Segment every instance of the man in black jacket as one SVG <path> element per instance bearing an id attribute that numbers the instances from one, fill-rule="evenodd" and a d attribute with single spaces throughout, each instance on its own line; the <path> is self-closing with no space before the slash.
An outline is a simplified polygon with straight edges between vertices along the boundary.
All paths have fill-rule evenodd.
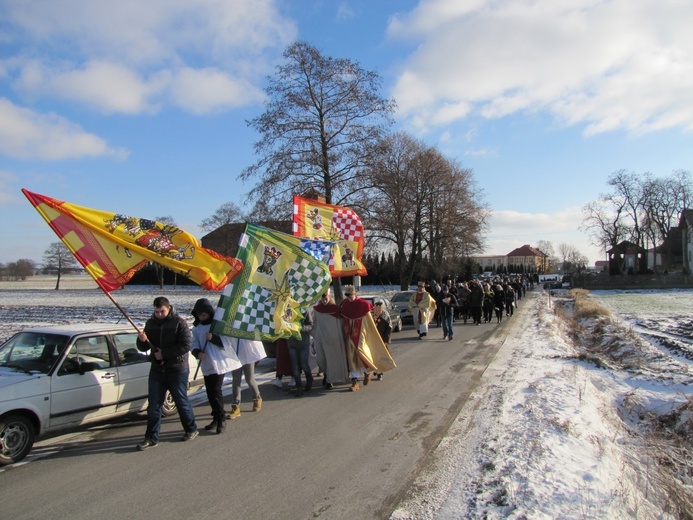
<path id="1" fill-rule="evenodd" d="M 192 440 L 199 434 L 193 410 L 187 394 L 189 373 L 188 355 L 192 342 L 191 331 L 186 321 L 180 317 L 165 296 L 154 299 L 154 313 L 147 321 L 143 331 L 138 335 L 137 348 L 141 351 L 150 351 L 149 358 L 151 365 L 148 386 L 147 428 L 144 441 L 136 446 L 141 452 L 158 444 L 161 421 L 162 409 L 167 389 L 176 403 L 180 420 L 185 432 L 182 441 Z"/>
<path id="2" fill-rule="evenodd" d="M 451 341 L 453 338 L 453 322 L 454 310 L 457 305 L 457 299 L 450 291 L 448 285 L 443 285 L 441 293 L 437 301 L 437 304 L 442 323 L 444 338 L 442 339 Z"/>

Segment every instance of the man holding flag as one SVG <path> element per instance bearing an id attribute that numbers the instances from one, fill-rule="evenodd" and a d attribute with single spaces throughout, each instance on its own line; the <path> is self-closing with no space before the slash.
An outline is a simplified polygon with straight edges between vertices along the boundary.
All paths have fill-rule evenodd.
<path id="1" fill-rule="evenodd" d="M 153 302 L 154 310 L 153 314 L 147 321 L 144 328 L 138 335 L 137 348 L 144 352 L 151 350 L 149 357 L 151 364 L 149 376 L 149 389 L 147 415 L 147 425 L 144 441 L 136 446 L 139 451 L 158 446 L 161 421 L 161 413 L 167 389 L 171 394 L 178 410 L 180 420 L 185 432 L 181 440 L 186 441 L 195 439 L 199 433 L 197 427 L 193 410 L 187 394 L 187 387 L 190 369 L 187 356 L 192 344 L 191 331 L 186 321 L 178 314 L 165 297 L 156 297 Z"/>

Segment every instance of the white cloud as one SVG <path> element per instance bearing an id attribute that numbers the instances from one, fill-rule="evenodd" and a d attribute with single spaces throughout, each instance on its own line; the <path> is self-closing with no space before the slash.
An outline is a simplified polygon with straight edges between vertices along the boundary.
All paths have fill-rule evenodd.
<path id="1" fill-rule="evenodd" d="M 17 90 L 30 94 L 34 97 L 48 95 L 56 98 L 82 103 L 104 113 L 119 113 L 134 114 L 153 110 L 149 98 L 162 91 L 165 83 L 160 76 L 147 81 L 138 76 L 136 72 L 119 64 L 106 62 L 94 61 L 83 64 L 79 69 L 51 69 L 36 61 L 31 61 L 24 64 L 20 76 L 15 85 Z"/>
<path id="2" fill-rule="evenodd" d="M 487 246 L 485 254 L 492 255 L 504 255 L 516 248 L 526 244 L 534 246 L 541 240 L 551 241 L 556 251 L 559 244 L 564 243 L 574 246 L 580 253 L 588 257 L 591 265 L 598 260 L 602 260 L 604 256 L 597 247 L 590 244 L 589 237 L 586 233 L 578 229 L 582 222 L 583 216 L 581 207 L 571 207 L 555 213 L 539 214 L 525 213 L 508 210 L 493 211 L 489 223 L 489 232 L 487 236 Z"/>
<path id="3" fill-rule="evenodd" d="M 344 1 L 339 4 L 337 9 L 337 13 L 336 18 L 341 21 L 348 21 L 354 19 L 356 15 L 352 5 L 348 2 Z"/>
<path id="4" fill-rule="evenodd" d="M 234 79 L 223 72 L 215 69 L 183 69 L 176 74 L 171 86 L 171 95 L 176 105 L 192 113 L 206 113 L 225 108 L 239 107 L 249 103 L 260 102 L 264 97 L 263 92 L 246 81 Z"/>
<path id="5" fill-rule="evenodd" d="M 84 131 L 77 125 L 55 114 L 41 114 L 26 108 L 16 106 L 7 99 L 0 98 L 0 153 L 12 157 L 27 159 L 55 160 L 91 156 L 108 156 L 125 157 L 126 151 L 109 148 L 107 143 L 98 137 Z"/>
<path id="6" fill-rule="evenodd" d="M 693 3 L 676 0 L 609 1 L 575 0 L 560 3 L 553 0 L 478 0 L 467 2 L 454 2 L 447 0 L 424 0 L 409 15 L 392 18 L 388 32 L 391 38 L 415 41 L 417 48 L 403 65 L 394 93 L 401 111 L 416 125 L 449 123 L 451 119 L 462 119 L 470 113 L 489 118 L 496 118 L 523 111 L 547 110 L 565 124 L 585 124 L 587 135 L 621 128 L 636 133 L 677 126 L 693 130 L 693 40 L 690 36 L 689 22 L 693 17 Z"/>
<path id="7" fill-rule="evenodd" d="M 259 99 L 254 89 L 249 87 L 270 72 L 274 59 L 297 34 L 295 23 L 282 17 L 274 0 L 258 0 L 251 2 L 236 0 L 124 0 L 117 2 L 106 0 L 51 0 L 25 0 L 3 7 L 4 23 L 11 42 L 22 43 L 11 60 L 14 69 L 22 74 L 15 82 L 18 94 L 34 99 L 40 96 L 53 96 L 94 107 L 101 111 L 133 114 L 155 110 L 166 100 L 179 100 L 179 107 L 197 112 L 236 106 Z M 180 82 L 192 76 L 194 69 L 198 69 L 196 89 L 205 97 L 195 104 L 179 92 Z M 226 95 L 217 91 L 226 85 L 233 91 Z"/>

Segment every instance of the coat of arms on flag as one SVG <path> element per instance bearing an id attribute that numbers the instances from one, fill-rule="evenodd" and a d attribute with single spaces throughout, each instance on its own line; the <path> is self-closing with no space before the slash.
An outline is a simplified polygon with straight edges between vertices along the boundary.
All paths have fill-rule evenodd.
<path id="1" fill-rule="evenodd" d="M 334 277 L 357 275 L 366 276 L 367 271 L 361 260 L 363 252 L 365 236 L 363 226 L 359 216 L 350 208 L 324 203 L 294 195 L 293 234 L 297 236 L 331 241 L 335 242 L 329 262 L 330 273 Z"/>
<path id="2" fill-rule="evenodd" d="M 135 273 L 149 261 L 155 262 L 185 276 L 208 290 L 219 290 L 232 280 L 242 270 L 242 264 L 236 259 L 223 256 L 213 251 L 202 248 L 197 239 L 188 233 L 176 227 L 151 220 L 87 208 L 35 193 L 22 189 L 23 193 L 97 283 L 106 292 L 119 288 L 130 280 Z"/>
<path id="3" fill-rule="evenodd" d="M 223 335 L 268 341 L 300 334 L 302 310 L 316 302 L 332 281 L 327 263 L 333 243 L 299 238 L 253 224 L 248 224 L 240 240 L 237 258 L 243 262 L 244 268 L 238 277 L 223 289 L 215 314 L 212 332 Z"/>

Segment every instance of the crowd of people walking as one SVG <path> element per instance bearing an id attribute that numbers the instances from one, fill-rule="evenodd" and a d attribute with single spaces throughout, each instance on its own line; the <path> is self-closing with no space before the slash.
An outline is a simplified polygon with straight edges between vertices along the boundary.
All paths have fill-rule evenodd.
<path id="1" fill-rule="evenodd" d="M 452 339 L 452 322 L 461 320 L 465 325 L 469 320 L 474 326 L 494 321 L 498 324 L 502 323 L 503 318 L 512 316 L 520 301 L 527 291 L 534 288 L 535 280 L 533 276 L 521 274 L 502 277 L 483 277 L 455 284 L 452 280 L 448 280 L 441 285 L 434 280 L 427 284 L 419 283 L 431 297 L 435 305 L 432 318 L 438 326 L 443 328 L 444 339 Z M 413 315 L 417 311 L 419 306 L 416 302 L 417 294 L 413 294 L 410 300 L 409 307 Z M 415 315 L 413 323 L 417 324 Z"/>
<path id="2" fill-rule="evenodd" d="M 154 311 L 137 340 L 138 349 L 149 353 L 150 362 L 148 419 L 144 440 L 136 447 L 141 451 L 154 447 L 158 444 L 164 394 L 169 391 L 176 403 L 184 433 L 182 440 L 189 441 L 197 437 L 198 429 L 194 413 L 186 392 L 190 369 L 187 359 L 190 351 L 199 362 L 211 411 L 212 421 L 203 429 L 220 434 L 225 431 L 227 420 L 240 417 L 241 391 L 241 377 L 245 378 L 253 399 L 253 412 L 261 411 L 262 397 L 254 375 L 255 364 L 266 356 L 262 342 L 221 336 L 209 332 L 215 310 L 207 298 L 198 300 L 191 313 L 194 320 L 192 330 L 164 296 L 154 299 Z M 275 387 L 283 388 L 282 377 L 291 376 L 290 388 L 298 398 L 313 389 L 315 367 L 322 378 L 322 386 L 329 391 L 338 383 L 347 383 L 351 392 L 368 385 L 372 379 L 382 380 L 384 373 L 396 367 L 389 348 L 392 330 L 392 320 L 380 299 L 372 303 L 359 297 L 353 284 L 344 287 L 344 300 L 337 305 L 328 288 L 316 305 L 304 311 L 301 320 L 300 336 L 277 341 Z M 442 328 L 443 340 L 452 341 L 454 336 L 454 322 L 466 324 L 502 323 L 504 317 L 511 317 L 527 290 L 533 288 L 534 280 L 525 274 L 504 277 L 482 278 L 460 283 L 446 280 L 442 285 L 433 280 L 429 283 L 419 282 L 408 303 L 417 337 L 420 341 L 428 336 L 430 323 Z M 229 371 L 232 375 L 232 402 L 230 412 L 224 408 L 222 389 L 223 379 Z"/>

